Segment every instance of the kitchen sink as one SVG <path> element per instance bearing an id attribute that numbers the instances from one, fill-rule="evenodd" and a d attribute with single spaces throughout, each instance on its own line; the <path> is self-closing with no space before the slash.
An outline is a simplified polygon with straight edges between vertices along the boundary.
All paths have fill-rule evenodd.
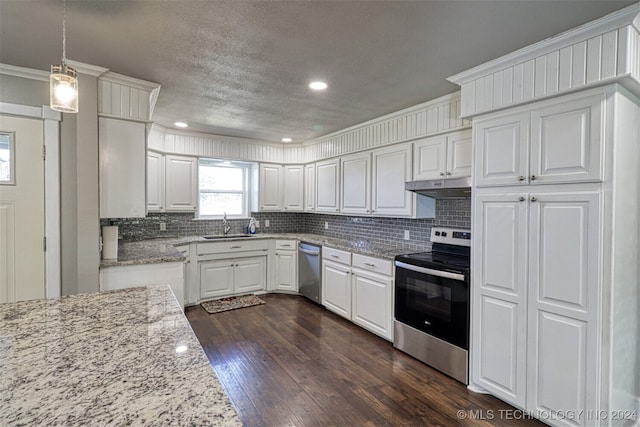
<path id="1" fill-rule="evenodd" d="M 205 239 L 210 240 L 220 240 L 232 238 L 248 238 L 253 237 L 256 235 L 254 234 L 228 234 L 226 235 L 217 235 L 201 236 Z"/>

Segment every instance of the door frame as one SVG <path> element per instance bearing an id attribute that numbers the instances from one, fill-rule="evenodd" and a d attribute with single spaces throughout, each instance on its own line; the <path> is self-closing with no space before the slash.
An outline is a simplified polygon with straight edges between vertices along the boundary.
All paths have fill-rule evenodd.
<path id="1" fill-rule="evenodd" d="M 61 296 L 61 268 L 60 193 L 60 122 L 62 118 L 62 114 L 53 110 L 47 105 L 39 107 L 0 102 L 0 114 L 24 118 L 39 119 L 43 120 L 44 143 L 46 152 L 44 164 L 45 190 L 45 234 L 46 240 L 45 263 L 45 298 L 56 298 Z"/>

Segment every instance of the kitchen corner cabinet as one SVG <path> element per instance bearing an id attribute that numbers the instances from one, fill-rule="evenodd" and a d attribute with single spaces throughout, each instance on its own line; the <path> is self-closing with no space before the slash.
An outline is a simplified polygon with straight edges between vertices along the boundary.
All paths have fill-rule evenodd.
<path id="1" fill-rule="evenodd" d="M 100 218 L 108 218 L 144 217 L 146 213 L 146 160 L 146 129 L 144 123 L 101 117 L 98 120 L 99 146 L 99 178 L 100 200 Z"/>
<path id="2" fill-rule="evenodd" d="M 315 170 L 316 172 L 315 164 L 311 164 L 304 167 L 304 210 L 308 212 L 314 212 L 316 205 L 316 179 Z"/>
<path id="3" fill-rule="evenodd" d="M 304 166 L 300 165 L 286 165 L 260 164 L 259 171 L 259 211 L 304 211 Z"/>
<path id="4" fill-rule="evenodd" d="M 447 178 L 467 177 L 471 175 L 472 147 L 472 138 L 470 130 L 466 130 L 428 138 L 414 142 L 414 180 L 427 180 Z"/>
<path id="5" fill-rule="evenodd" d="M 335 214 L 339 213 L 340 207 L 340 160 L 336 158 L 316 163 L 316 212 L 329 213 Z"/>
<path id="6" fill-rule="evenodd" d="M 152 151 L 147 151 L 147 212 L 163 212 L 165 208 L 165 156 L 160 153 Z"/>
<path id="7" fill-rule="evenodd" d="M 322 303 L 327 309 L 388 340 L 393 340 L 392 323 L 393 319 L 392 306 L 393 272 L 392 265 L 390 261 L 347 252 L 331 248 L 323 247 L 322 254 L 323 258 L 322 271 Z"/>
<path id="8" fill-rule="evenodd" d="M 297 268 L 298 260 L 297 243 L 293 240 L 275 240 L 275 269 L 275 291 L 294 292 L 298 292 Z"/>
<path id="9" fill-rule="evenodd" d="M 522 108 L 507 114 L 494 114 L 485 118 L 474 119 L 473 129 L 476 152 L 473 184 L 478 187 L 493 186 L 554 184 L 578 182 L 595 182 L 602 181 L 603 93 L 591 94 L 577 94 L 573 97 L 539 103 L 536 107 Z"/>
<path id="10" fill-rule="evenodd" d="M 165 155 L 165 210 L 169 212 L 196 212 L 198 204 L 198 159 L 194 157 L 188 157 L 172 155 Z"/>

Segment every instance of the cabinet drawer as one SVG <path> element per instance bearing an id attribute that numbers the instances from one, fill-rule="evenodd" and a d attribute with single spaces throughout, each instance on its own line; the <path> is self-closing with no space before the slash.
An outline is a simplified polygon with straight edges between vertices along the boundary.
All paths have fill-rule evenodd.
<path id="1" fill-rule="evenodd" d="M 276 240 L 275 245 L 275 249 L 286 250 L 295 250 L 296 248 L 296 241 L 294 240 Z"/>
<path id="2" fill-rule="evenodd" d="M 353 267 L 359 268 L 388 276 L 393 276 L 392 262 L 388 260 L 384 260 L 363 255 L 357 254 L 353 254 L 352 261 Z"/>
<path id="3" fill-rule="evenodd" d="M 201 243 L 197 243 L 197 255 L 212 254 L 241 252 L 265 250 L 268 250 L 268 240 L 255 240 L 251 241 L 243 240 L 227 241 L 223 242 Z"/>
<path id="4" fill-rule="evenodd" d="M 322 255 L 323 259 L 325 259 L 340 263 L 347 265 L 351 265 L 351 253 L 346 251 L 336 249 L 328 247 L 322 247 Z"/>

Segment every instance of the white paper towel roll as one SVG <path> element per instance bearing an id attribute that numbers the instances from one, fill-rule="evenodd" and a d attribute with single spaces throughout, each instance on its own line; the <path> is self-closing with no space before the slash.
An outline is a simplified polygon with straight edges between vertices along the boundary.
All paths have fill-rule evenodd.
<path id="1" fill-rule="evenodd" d="M 117 259 L 118 245 L 118 226 L 102 226 L 102 241 L 103 245 L 102 250 L 102 259 Z"/>

